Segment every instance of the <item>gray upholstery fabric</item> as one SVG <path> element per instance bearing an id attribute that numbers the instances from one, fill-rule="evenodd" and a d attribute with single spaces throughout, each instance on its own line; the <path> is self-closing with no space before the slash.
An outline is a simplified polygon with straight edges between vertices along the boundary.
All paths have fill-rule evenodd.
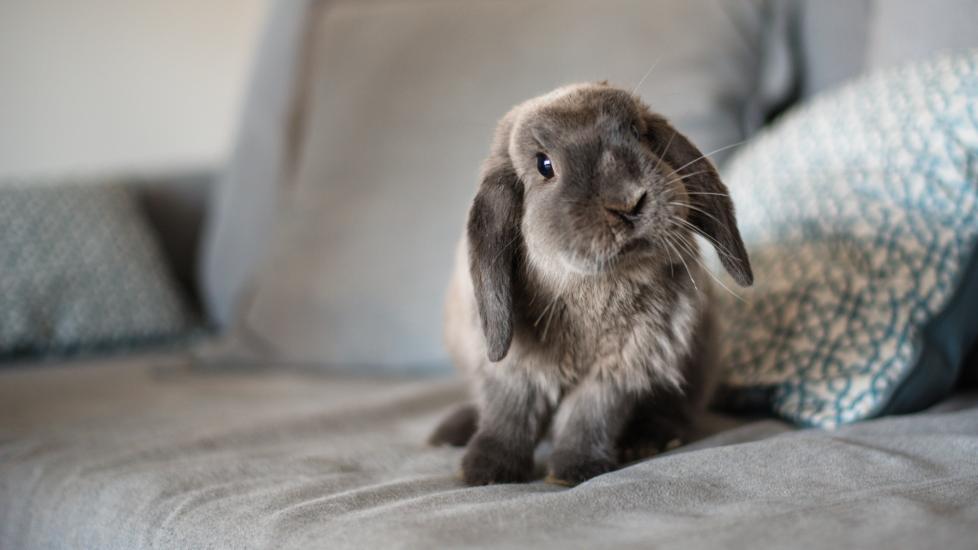
<path id="1" fill-rule="evenodd" d="M 205 308 L 212 321 L 223 326 L 229 321 L 233 306 L 272 234 L 272 224 L 278 208 L 279 193 L 278 184 L 289 175 L 288 167 L 294 156 L 293 148 L 297 124 L 301 121 L 301 113 L 296 110 L 306 28 L 316 8 L 324 4 L 324 0 L 277 0 L 271 2 L 265 29 L 257 53 L 232 158 L 216 185 L 201 249 L 199 283 Z"/>
<path id="2" fill-rule="evenodd" d="M 801 49 L 803 95 L 809 96 L 832 87 L 869 70 L 892 67 L 903 63 L 922 60 L 942 50 L 959 50 L 978 47 L 978 0 L 942 0 L 927 2 L 916 0 L 801 0 L 798 43 Z"/>
<path id="3" fill-rule="evenodd" d="M 334 2 L 312 14 L 304 67 L 310 68 L 296 93 L 301 124 L 294 166 L 259 180 L 246 173 L 225 180 L 207 263 L 212 302 L 223 320 L 246 287 L 239 317 L 248 335 L 254 336 L 273 357 L 293 361 L 392 367 L 441 363 L 445 358 L 440 339 L 442 301 L 455 247 L 495 123 L 514 104 L 568 82 L 605 79 L 633 88 L 654 64 L 640 91 L 655 109 L 669 116 L 707 152 L 742 139 L 741 119 L 756 90 L 765 46 L 764 23 L 769 14 L 764 1 L 721 2 L 701 0 L 683 2 L 616 0 L 612 2 L 536 0 L 532 2 L 446 1 L 380 2 Z M 248 286 L 245 265 L 254 266 L 253 256 L 242 264 L 241 247 L 267 242 L 267 235 L 256 240 L 256 227 L 269 228 L 267 209 L 252 227 L 245 212 L 277 204 L 282 208 L 274 216 L 274 242 Z"/>
<path id="4" fill-rule="evenodd" d="M 797 44 L 799 48 L 798 56 L 801 60 L 802 71 L 800 75 L 803 95 L 807 97 L 832 87 L 865 71 L 866 44 L 872 0 L 800 0 Z"/>
<path id="5" fill-rule="evenodd" d="M 730 429 L 672 453 L 597 478 L 571 490 L 541 483 L 465 489 L 455 477 L 461 450 L 425 447 L 423 440 L 445 410 L 461 398 L 462 388 L 456 381 L 350 378 L 283 369 L 190 368 L 178 358 L 161 357 L 0 372 L 0 548 L 379 548 L 500 547 L 569 548 L 625 547 L 732 548 L 974 548 L 978 529 L 978 395 L 944 404 L 929 413 L 867 422 L 835 431 L 792 431 L 776 421 L 761 421 Z"/>
<path id="6" fill-rule="evenodd" d="M 923 60 L 942 50 L 961 50 L 978 47 L 978 0 L 942 0 L 935 2 L 923 2 L 912 0 L 876 0 L 873 12 L 873 21 L 868 42 L 867 65 L 870 69 L 889 67 L 908 62 Z"/>

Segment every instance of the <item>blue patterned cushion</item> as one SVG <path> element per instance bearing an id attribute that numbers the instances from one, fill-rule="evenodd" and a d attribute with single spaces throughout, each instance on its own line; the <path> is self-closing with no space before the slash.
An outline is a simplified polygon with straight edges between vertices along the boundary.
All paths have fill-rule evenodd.
<path id="1" fill-rule="evenodd" d="M 728 327 L 724 338 L 727 396 L 734 407 L 766 406 L 781 416 L 804 425 L 830 427 L 888 413 L 907 412 L 924 407 L 950 390 L 967 350 L 978 336 L 978 260 L 973 260 L 978 234 L 978 51 L 961 53 L 867 77 L 795 110 L 751 144 L 730 164 L 727 175 L 756 273 L 756 285 L 742 294 L 743 302 L 724 294 L 721 305 Z"/>
<path id="2" fill-rule="evenodd" d="M 153 236 L 130 192 L 120 184 L 53 185 L 40 183 L 22 184 L 0 184 L 0 357 L 76 352 L 159 340 L 184 334 L 194 326 L 194 320 L 171 279 Z"/>

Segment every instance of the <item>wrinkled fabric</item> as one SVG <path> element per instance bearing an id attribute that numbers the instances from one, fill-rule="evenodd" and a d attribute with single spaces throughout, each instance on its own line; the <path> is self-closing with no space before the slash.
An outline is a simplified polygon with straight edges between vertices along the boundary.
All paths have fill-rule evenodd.
<path id="1" fill-rule="evenodd" d="M 762 420 L 739 425 L 663 456 L 609 473 L 571 489 L 541 483 L 467 488 L 456 478 L 461 449 L 427 447 L 423 441 L 443 414 L 465 397 L 462 382 L 440 379 L 372 379 L 307 370 L 234 366 L 193 367 L 178 357 L 157 357 L 101 363 L 10 369 L 0 373 L 0 548 L 423 548 L 468 546 L 570 548 L 675 546 L 683 548 L 855 547 L 862 548 L 973 548 L 978 536 L 978 395 L 958 399 L 925 413 L 866 422 L 834 431 L 792 430 L 779 421 Z"/>

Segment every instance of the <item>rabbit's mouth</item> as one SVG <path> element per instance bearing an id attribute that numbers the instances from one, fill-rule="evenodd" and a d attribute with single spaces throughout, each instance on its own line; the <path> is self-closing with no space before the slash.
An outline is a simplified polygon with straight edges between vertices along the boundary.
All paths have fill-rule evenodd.
<path id="1" fill-rule="evenodd" d="M 633 264 L 646 261 L 649 255 L 655 252 L 653 243 L 644 237 L 636 237 L 618 245 L 599 250 L 592 250 L 587 253 L 566 253 L 559 256 L 563 268 L 571 272 L 582 275 L 598 275 L 622 269 Z"/>
<path id="2" fill-rule="evenodd" d="M 617 253 L 617 257 L 622 257 L 647 252 L 650 247 L 651 243 L 643 238 L 635 238 L 625 243 Z"/>

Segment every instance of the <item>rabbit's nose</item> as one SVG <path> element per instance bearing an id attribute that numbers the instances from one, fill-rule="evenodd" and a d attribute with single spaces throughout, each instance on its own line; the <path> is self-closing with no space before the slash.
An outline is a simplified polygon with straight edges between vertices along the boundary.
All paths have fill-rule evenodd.
<path id="1" fill-rule="evenodd" d="M 647 196 L 647 192 L 643 192 L 639 195 L 630 201 L 605 201 L 604 206 L 606 214 L 611 221 L 619 221 L 630 227 L 634 226 L 641 216 L 641 212 L 645 205 Z"/>

